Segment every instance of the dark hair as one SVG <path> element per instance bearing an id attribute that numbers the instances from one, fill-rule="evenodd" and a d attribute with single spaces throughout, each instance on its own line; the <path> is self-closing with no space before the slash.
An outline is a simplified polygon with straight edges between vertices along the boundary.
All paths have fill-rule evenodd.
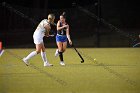
<path id="1" fill-rule="evenodd" d="M 66 12 L 64 12 L 59 16 L 63 16 L 66 20 Z"/>

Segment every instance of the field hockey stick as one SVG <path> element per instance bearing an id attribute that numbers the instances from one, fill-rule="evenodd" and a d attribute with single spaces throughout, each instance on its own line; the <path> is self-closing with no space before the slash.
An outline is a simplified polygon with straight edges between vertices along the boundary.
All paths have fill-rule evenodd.
<path id="1" fill-rule="evenodd" d="M 70 46 L 73 47 L 76 52 L 81 59 L 81 63 L 84 63 L 84 59 L 83 58 L 79 52 L 73 44 Z"/>

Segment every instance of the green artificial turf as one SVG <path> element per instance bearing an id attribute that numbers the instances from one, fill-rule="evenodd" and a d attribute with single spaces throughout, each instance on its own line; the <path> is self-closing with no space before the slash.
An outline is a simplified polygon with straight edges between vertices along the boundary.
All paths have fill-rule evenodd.
<path id="1" fill-rule="evenodd" d="M 43 64 L 40 54 L 34 57 L 30 60 L 29 59 L 30 65 L 31 66 L 26 66 L 22 61 L 21 59 L 26 56 L 35 49 L 5 49 L 5 50 L 4 54 L 0 57 L 0 93 L 140 93 L 140 48 L 78 48 L 78 49 L 82 55 L 85 60 L 85 63 L 80 63 L 81 60 L 74 50 L 69 48 L 64 54 L 64 58 L 66 65 L 67 66 L 60 66 L 59 61 L 59 57 L 57 58 L 54 57 L 55 49 L 51 48 L 47 49 L 46 48 L 47 57 L 50 63 L 51 63 L 55 66 L 51 67 L 44 67 Z M 95 58 L 98 60 L 94 61 L 94 59 Z"/>

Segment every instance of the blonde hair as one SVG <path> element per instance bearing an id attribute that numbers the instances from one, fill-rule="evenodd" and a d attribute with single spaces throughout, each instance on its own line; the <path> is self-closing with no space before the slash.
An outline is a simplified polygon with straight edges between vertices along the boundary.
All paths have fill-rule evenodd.
<path id="1" fill-rule="evenodd" d="M 55 19 L 55 15 L 53 14 L 49 14 L 48 16 L 48 20 L 53 21 L 51 20 Z"/>

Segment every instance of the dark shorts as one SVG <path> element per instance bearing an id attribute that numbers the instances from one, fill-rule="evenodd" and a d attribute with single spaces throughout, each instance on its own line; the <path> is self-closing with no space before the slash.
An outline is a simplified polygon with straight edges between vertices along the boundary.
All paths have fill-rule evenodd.
<path id="1" fill-rule="evenodd" d="M 56 35 L 56 42 L 66 42 L 67 40 L 67 39 L 66 35 Z"/>

